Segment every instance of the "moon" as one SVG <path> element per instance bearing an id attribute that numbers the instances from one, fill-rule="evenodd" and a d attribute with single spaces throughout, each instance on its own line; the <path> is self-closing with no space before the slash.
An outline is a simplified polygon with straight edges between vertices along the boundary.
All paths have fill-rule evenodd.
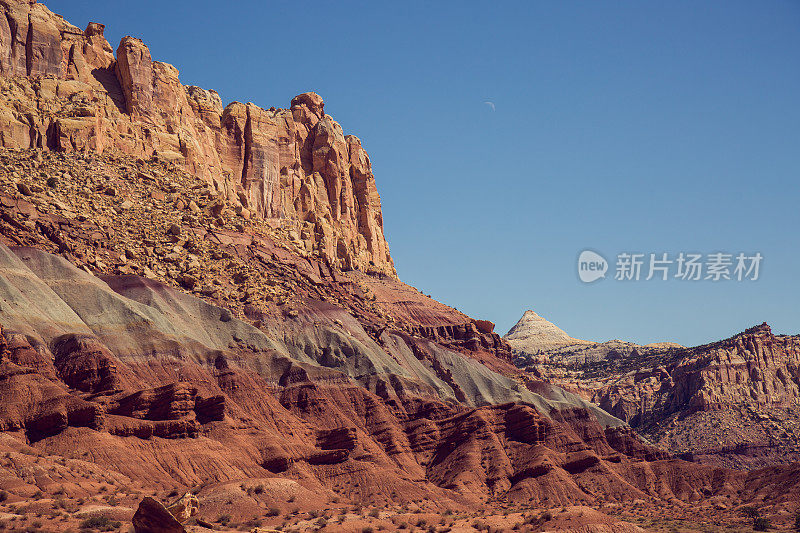
<path id="1" fill-rule="evenodd" d="M 483 103 L 487 105 L 493 110 L 491 111 L 495 111 L 496 110 L 495 105 L 495 103 L 491 101 L 486 101 Z"/>

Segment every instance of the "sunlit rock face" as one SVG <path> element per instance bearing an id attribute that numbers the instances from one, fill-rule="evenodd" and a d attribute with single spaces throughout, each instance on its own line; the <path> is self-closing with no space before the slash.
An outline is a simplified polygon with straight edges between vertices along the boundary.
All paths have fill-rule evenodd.
<path id="1" fill-rule="evenodd" d="M 396 275 L 384 234 L 380 200 L 368 156 L 357 137 L 344 135 L 342 127 L 325 112 L 322 98 L 314 93 L 304 93 L 292 99 L 290 109 L 263 109 L 253 104 L 231 103 L 225 108 L 217 92 L 181 85 L 177 68 L 153 59 L 145 43 L 133 37 L 123 37 L 114 55 L 104 35 L 104 25 L 91 22 L 83 32 L 38 3 L 8 1 L 0 3 L 5 16 L 0 19 L 0 73 L 3 77 L 0 101 L 0 146 L 17 149 L 34 148 L 59 151 L 116 150 L 142 158 L 155 157 L 171 161 L 205 180 L 234 207 L 241 206 L 254 216 L 273 219 L 296 228 L 297 237 L 307 249 L 337 268 Z"/>

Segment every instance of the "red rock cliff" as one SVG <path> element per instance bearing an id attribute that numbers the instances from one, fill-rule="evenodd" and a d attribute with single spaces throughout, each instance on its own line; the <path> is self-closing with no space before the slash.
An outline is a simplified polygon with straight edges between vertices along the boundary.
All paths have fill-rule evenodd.
<path id="1" fill-rule="evenodd" d="M 224 107 L 217 92 L 180 84 L 177 68 L 152 59 L 148 47 L 139 39 L 124 36 L 117 49 L 116 59 L 103 33 L 104 25 L 91 22 L 83 32 L 36 2 L 0 0 L 0 67 L 0 146 L 15 149 L 39 148 L 58 151 L 114 150 L 144 158 L 155 157 L 175 163 L 207 181 L 232 207 L 260 217 L 276 219 L 296 230 L 296 238 L 310 254 L 316 254 L 338 268 L 396 275 L 383 232 L 381 206 L 369 158 L 357 137 L 344 134 L 341 126 L 324 112 L 323 98 L 314 93 L 304 93 L 292 99 L 290 109 L 263 109 L 253 104 L 235 102 Z"/>

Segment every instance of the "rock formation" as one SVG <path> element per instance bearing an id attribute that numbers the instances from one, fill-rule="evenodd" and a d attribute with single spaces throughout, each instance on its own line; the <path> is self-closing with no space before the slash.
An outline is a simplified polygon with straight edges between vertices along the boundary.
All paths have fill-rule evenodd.
<path id="1" fill-rule="evenodd" d="M 532 310 L 527 310 L 520 319 L 503 338 L 517 351 L 529 354 L 534 354 L 555 348 L 587 344 L 591 342 L 573 338 L 560 328 L 537 314 Z"/>
<path id="2" fill-rule="evenodd" d="M 581 341 L 575 343 L 559 329 L 529 311 L 505 338 L 513 347 L 515 364 L 527 369 L 529 376 L 555 383 L 599 405 L 605 410 L 628 423 L 652 442 L 672 452 L 694 460 L 740 468 L 749 468 L 788 463 L 800 459 L 800 359 L 800 337 L 773 335 L 768 325 L 762 324 L 728 339 L 707 345 L 689 348 L 670 343 L 639 345 L 619 341 L 591 344 Z"/>
<path id="3" fill-rule="evenodd" d="M 800 459 L 800 337 L 773 335 L 768 324 L 761 324 L 723 341 L 692 348 L 674 349 L 664 352 L 655 366 L 642 368 L 604 379 L 602 386 L 592 394 L 592 399 L 610 412 L 629 422 L 655 442 L 669 450 L 707 461 L 739 467 L 749 467 L 792 462 Z"/>
<path id="4" fill-rule="evenodd" d="M 344 134 L 341 126 L 324 112 L 323 100 L 313 92 L 294 97 L 290 109 L 263 109 L 255 105 L 234 102 L 224 107 L 217 92 L 181 85 L 177 68 L 152 59 L 148 47 L 139 38 L 123 37 L 114 56 L 101 24 L 92 23 L 82 32 L 36 2 L 8 0 L 0 3 L 5 16 L 0 23 L 0 88 L 0 146 L 16 149 L 36 148 L 57 151 L 116 151 L 142 158 L 156 158 L 173 163 L 204 180 L 227 207 L 259 217 L 273 219 L 291 228 L 304 249 L 342 270 L 358 270 L 396 275 L 383 232 L 381 206 L 369 158 L 357 137 Z"/>

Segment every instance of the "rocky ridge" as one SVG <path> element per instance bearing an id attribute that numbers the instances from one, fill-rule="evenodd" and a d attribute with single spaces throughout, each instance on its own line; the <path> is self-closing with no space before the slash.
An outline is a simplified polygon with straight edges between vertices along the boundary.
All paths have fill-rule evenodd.
<path id="1" fill-rule="evenodd" d="M 800 461 L 800 336 L 774 335 L 766 322 L 723 341 L 701 346 L 666 351 L 657 365 L 632 370 L 620 376 L 608 377 L 592 395 L 592 400 L 631 424 L 655 443 L 673 452 L 704 461 L 736 467 L 755 467 Z"/>
<path id="2" fill-rule="evenodd" d="M 800 459 L 800 402 L 799 337 L 774 335 L 767 323 L 754 327 L 723 341 L 690 348 L 667 343 L 642 346 L 618 341 L 588 345 L 584 343 L 570 344 L 570 337 L 561 335 L 552 343 L 532 353 L 526 352 L 525 343 L 540 331 L 551 332 L 553 327 L 542 326 L 540 320 L 521 320 L 513 333 L 504 337 L 513 346 L 515 363 L 536 378 L 557 384 L 597 404 L 610 413 L 626 422 L 656 445 L 690 459 L 737 468 L 750 468 L 791 463 Z"/>

